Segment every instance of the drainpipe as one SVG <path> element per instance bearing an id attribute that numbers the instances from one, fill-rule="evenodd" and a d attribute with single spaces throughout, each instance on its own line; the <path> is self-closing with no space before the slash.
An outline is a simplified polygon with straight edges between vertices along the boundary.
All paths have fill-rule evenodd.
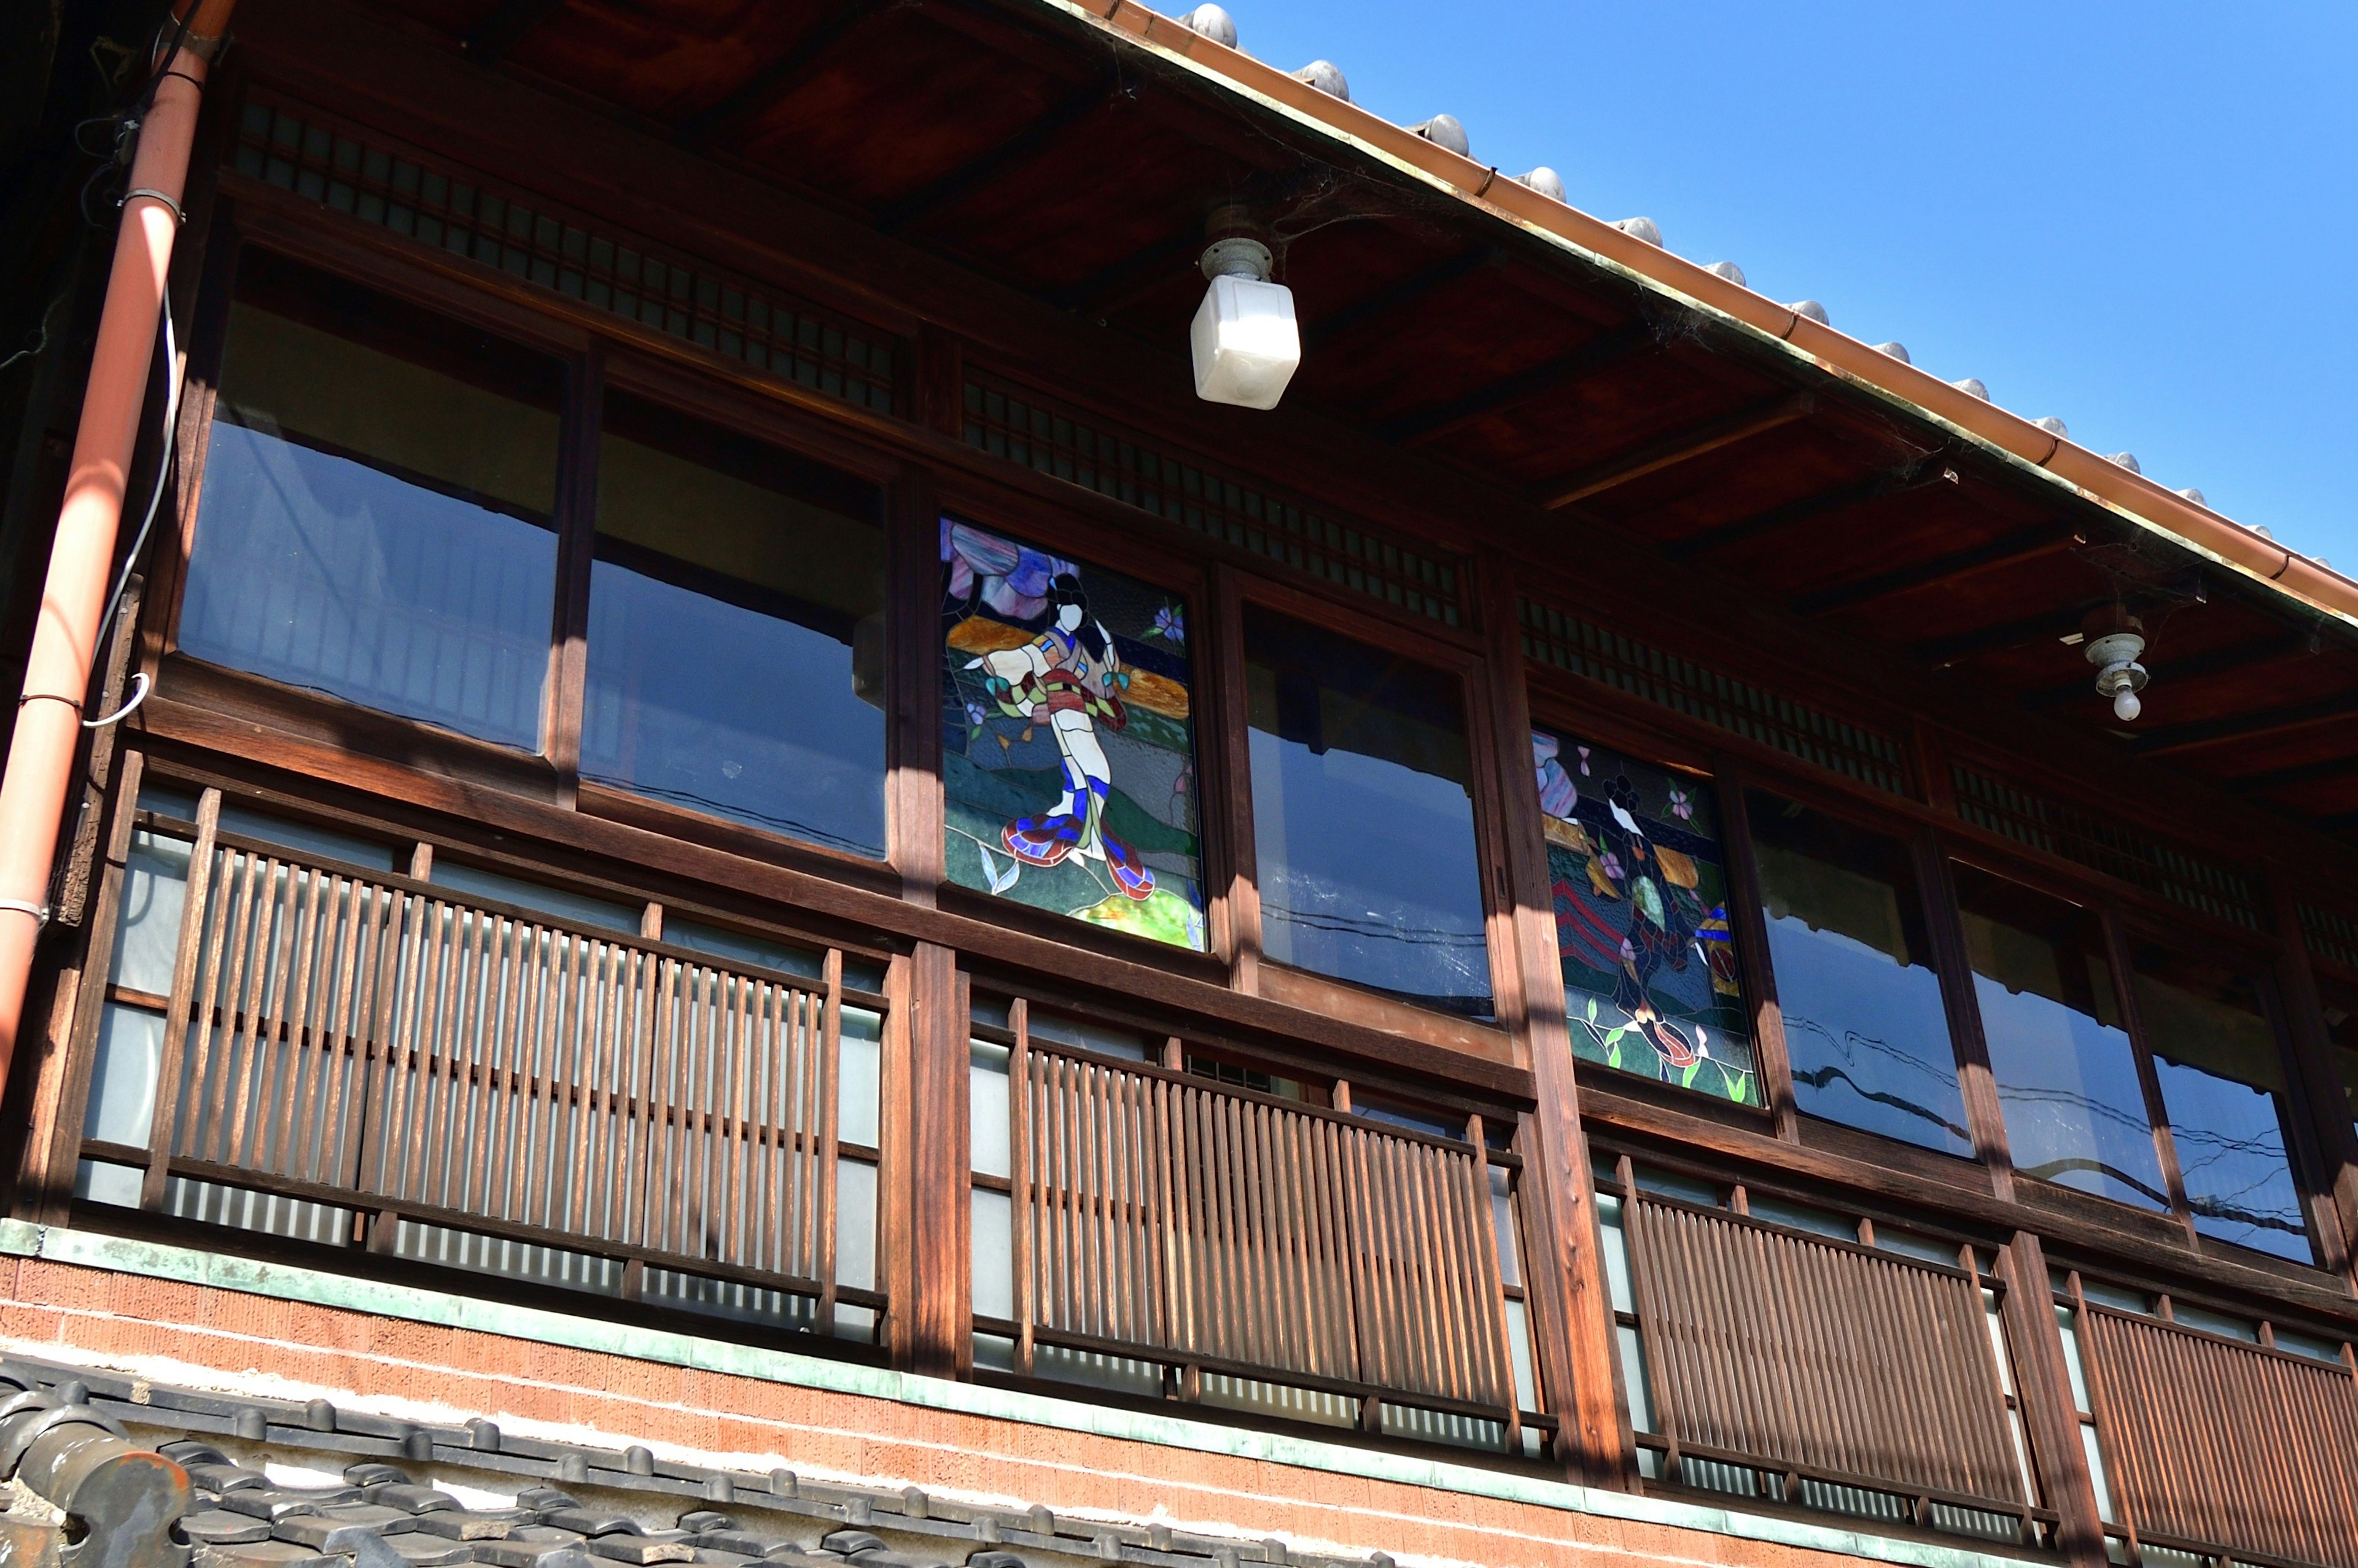
<path id="1" fill-rule="evenodd" d="M 46 903 L 116 545 L 127 479 L 141 423 L 209 59 L 217 49 L 235 0 L 178 0 L 160 39 L 152 97 L 142 119 L 64 500 L 58 524 L 0 795 L 0 1083 L 5 1083 L 19 1035 L 35 945 L 49 914 Z"/>

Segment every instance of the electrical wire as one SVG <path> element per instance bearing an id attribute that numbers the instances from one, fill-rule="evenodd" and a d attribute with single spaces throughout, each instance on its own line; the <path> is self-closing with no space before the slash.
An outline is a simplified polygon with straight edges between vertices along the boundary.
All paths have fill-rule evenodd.
<path id="1" fill-rule="evenodd" d="M 167 388 L 161 443 L 156 475 L 143 520 L 120 570 L 92 646 L 104 648 L 127 589 L 129 579 L 142 557 L 163 500 L 177 449 L 177 421 L 183 383 L 178 366 L 176 333 L 168 290 L 161 299 L 159 327 Z"/>

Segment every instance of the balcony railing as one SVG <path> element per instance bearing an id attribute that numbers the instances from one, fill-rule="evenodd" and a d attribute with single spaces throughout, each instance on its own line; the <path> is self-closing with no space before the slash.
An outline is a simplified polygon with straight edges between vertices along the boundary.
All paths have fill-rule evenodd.
<path id="1" fill-rule="evenodd" d="M 241 1206 L 222 1192 L 278 1199 L 309 1238 L 424 1256 L 480 1253 L 480 1241 L 521 1245 L 604 1266 L 622 1294 L 645 1292 L 649 1269 L 669 1276 L 651 1294 L 695 1297 L 720 1281 L 803 1299 L 815 1307 L 786 1314 L 831 1333 L 838 1301 L 874 1307 L 882 1297 L 838 1282 L 838 1076 L 847 1000 L 841 951 L 826 951 L 805 976 L 713 956 L 221 829 L 215 795 L 192 825 L 169 993 L 115 990 L 116 1004 L 159 1006 L 163 1016 L 146 1147 L 91 1141 L 88 1158 L 143 1169 L 140 1206 L 213 1217 Z M 881 1014 L 882 996 L 852 992 L 854 1013 Z"/>
<path id="2" fill-rule="evenodd" d="M 2106 1517 L 2123 1541 L 2150 1560 L 2154 1549 L 2195 1559 L 2358 1568 L 2358 1390 L 2349 1345 L 2310 1345 L 2300 1354 L 2082 1299 L 2072 1304 L 2106 1478 Z"/>
<path id="3" fill-rule="evenodd" d="M 976 1032 L 1006 1044 L 1012 1317 L 979 1316 L 978 1328 L 1011 1338 L 1014 1371 L 1038 1372 L 1043 1346 L 1162 1372 L 1164 1391 L 1188 1400 L 1206 1398 L 1206 1379 L 1228 1380 L 1230 1401 L 1325 1412 L 1374 1430 L 1404 1428 L 1520 1450 L 1530 1395 L 1519 1396 L 1512 1256 L 1511 1152 L 1487 1149 L 1478 1117 L 1454 1141 L 1037 1036 L 1017 1003 L 1009 1028 Z"/>
<path id="4" fill-rule="evenodd" d="M 884 989 L 873 952 L 697 925 L 687 913 L 437 861 L 429 849 L 237 813 L 211 791 L 140 812 L 109 923 L 114 959 L 89 1058 L 81 1197 L 389 1255 L 378 1267 L 457 1266 L 782 1327 L 863 1337 L 887 1302 L 875 1286 Z M 2345 1341 L 2065 1274 L 2052 1303 L 2067 1376 L 2017 1376 L 2056 1352 L 1984 1238 L 1914 1233 L 1623 1155 L 1597 1186 L 1632 1445 L 1645 1483 L 2058 1551 L 2070 1532 L 2048 1486 L 2084 1466 L 2114 1560 L 2136 1568 L 2358 1568 L 2358 1363 Z M 1393 1105 L 1332 1077 L 1292 1083 L 1241 1065 L 1252 1054 L 1186 1015 L 1025 999 L 1021 978 L 959 979 L 971 1026 L 972 1347 L 984 1374 L 1536 1459 L 1560 1422 L 1538 1391 L 1572 1381 L 1531 1338 L 1522 1238 L 1523 1121 Z"/>
<path id="5" fill-rule="evenodd" d="M 1636 1438 L 1663 1478 L 1790 1502 L 1985 1533 L 2006 1520 L 2017 1541 L 2034 1543 L 2055 1513 L 2039 1506 L 2009 1405 L 2014 1374 L 1996 1312 L 2000 1282 L 1981 1273 L 1966 1248 L 1949 1264 L 1649 1191 L 1624 1160 L 1617 1195 L 1609 1195 L 1607 1245 L 1614 1249 Z"/>

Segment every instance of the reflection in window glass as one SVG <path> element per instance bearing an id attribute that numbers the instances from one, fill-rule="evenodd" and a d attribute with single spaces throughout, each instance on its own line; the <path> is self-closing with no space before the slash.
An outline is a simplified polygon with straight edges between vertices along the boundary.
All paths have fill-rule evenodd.
<path id="1" fill-rule="evenodd" d="M 2098 921 L 2085 910 L 1965 865 L 1954 867 L 1961 914 L 1979 1011 L 2014 1164 L 2023 1173 L 2112 1198 L 2164 1209 L 2169 1206 L 2136 1061 Z"/>
<path id="2" fill-rule="evenodd" d="M 952 881 L 1032 906 L 1199 951 L 1206 946 L 1194 761 L 1193 709 L 1184 600 L 1145 583 L 944 516 L 939 525 L 943 651 L 943 776 L 946 867 Z"/>
<path id="3" fill-rule="evenodd" d="M 2254 980 L 2222 965 L 2142 944 L 2135 955 L 2136 1000 L 2141 1022 L 2154 1062 L 2190 1210 L 2201 1234 L 2305 1262 L 2313 1257 L 2289 1158 L 2287 1087 L 2277 1036 Z"/>
<path id="4" fill-rule="evenodd" d="M 1776 797 L 1750 791 L 1747 796 L 1758 858 L 1771 960 L 1801 1111 L 1963 1157 L 1973 1153 L 1938 976 L 1932 964 L 1918 884 L 1904 845 Z"/>
<path id="5" fill-rule="evenodd" d="M 1487 1017 L 1492 1010 L 1471 795 L 1471 765 L 1459 682 L 1445 674 L 1249 605 L 1244 623 L 1254 827 L 1265 953 L 1272 959 L 1466 1015 Z"/>
<path id="6" fill-rule="evenodd" d="M 351 284 L 251 249 L 240 262 L 178 641 L 189 654 L 509 746 L 538 744 L 553 611 L 557 549 L 554 530 L 562 371 L 558 363 Z"/>
<path id="7" fill-rule="evenodd" d="M 880 496 L 872 486 L 620 393 L 609 395 L 601 429 L 581 762 L 582 776 L 866 856 L 884 853 L 884 557 Z"/>
<path id="8" fill-rule="evenodd" d="M 1607 749 L 1535 731 L 1531 740 L 1574 1052 L 1581 1057 L 1747 1104 L 1762 1103 L 1736 957 L 1730 939 L 1715 794 L 1706 781 L 1620 756 Z"/>

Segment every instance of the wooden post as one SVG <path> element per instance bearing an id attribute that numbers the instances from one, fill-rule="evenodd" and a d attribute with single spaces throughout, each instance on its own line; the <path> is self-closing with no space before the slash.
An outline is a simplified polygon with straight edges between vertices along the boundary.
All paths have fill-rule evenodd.
<path id="1" fill-rule="evenodd" d="M 1755 1055 L 1764 1102 L 1774 1117 L 1777 1135 L 1788 1142 L 1799 1141 L 1799 1120 L 1781 1012 L 1768 957 L 1768 938 L 1743 772 L 1726 757 L 1715 756 L 1711 760 L 1719 806 L 1727 882 L 1730 936 L 1736 946 L 1746 998 L 1752 1010 Z"/>
<path id="2" fill-rule="evenodd" d="M 915 905 L 933 907 L 945 875 L 944 810 L 941 783 L 941 647 L 939 625 L 939 508 L 930 477 L 916 464 L 903 464 L 888 492 L 887 644 L 888 816 L 891 860 L 903 878 L 903 896 Z"/>
<path id="3" fill-rule="evenodd" d="M 1532 1252 L 1524 1261 L 1541 1400 L 1559 1418 L 1558 1457 L 1579 1481 L 1594 1486 L 1632 1490 L 1638 1483 L 1634 1447 L 1627 1442 L 1619 1406 L 1614 1320 L 1604 1272 L 1594 1185 L 1582 1130 L 1545 850 L 1531 762 L 1531 720 L 1511 578 L 1494 557 L 1480 564 L 1497 768 L 1501 784 L 1498 836 L 1505 848 L 1506 894 L 1498 925 L 1514 944 L 1514 964 L 1501 967 L 1520 977 L 1520 997 L 1499 999 L 1500 1019 L 1514 1031 L 1531 1063 L 1535 1107 L 1521 1188 Z"/>
<path id="4" fill-rule="evenodd" d="M 883 1278 L 887 1293 L 888 1349 L 894 1368 L 936 1376 L 956 1376 L 971 1340 L 971 1317 L 968 1028 L 957 1009 L 963 989 L 953 949 L 921 942 L 907 957 L 895 957 L 886 979 L 892 1011 L 885 1035 L 881 1109 Z"/>
<path id="5" fill-rule="evenodd" d="M 2073 1568 L 2104 1568 L 2105 1548 L 2094 1489 L 2080 1433 L 2080 1425 L 2041 1243 L 2035 1235 L 2018 1231 L 2000 1255 L 2000 1273 L 2006 1287 L 2002 1301 L 2002 1317 L 2013 1362 L 2023 1428 L 2044 1502 L 2061 1515 L 2058 1547 Z"/>
<path id="6" fill-rule="evenodd" d="M 2277 983 L 2301 1092 L 2292 1097 L 2309 1112 L 2322 1183 L 2313 1203 L 2322 1238 L 2329 1241 L 2329 1262 L 2346 1269 L 2358 1255 L 2358 1130 L 2353 1128 L 2299 917 L 2299 904 L 2279 866 L 2266 871 L 2273 918 L 2278 934 Z"/>

